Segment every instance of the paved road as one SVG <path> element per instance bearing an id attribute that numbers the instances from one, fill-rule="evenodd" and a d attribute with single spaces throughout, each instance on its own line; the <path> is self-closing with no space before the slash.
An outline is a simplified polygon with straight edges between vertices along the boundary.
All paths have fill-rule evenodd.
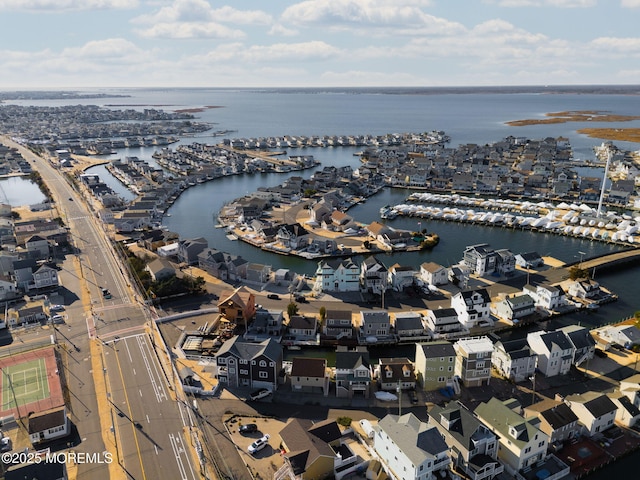
<path id="1" fill-rule="evenodd" d="M 199 473 L 192 464 L 188 444 L 192 440 L 184 428 L 192 424 L 190 408 L 172 399 L 168 383 L 164 373 L 159 366 L 149 335 L 142 333 L 111 340 L 107 344 L 104 353 L 110 389 L 108 394 L 118 442 L 118 458 L 129 475 L 137 479 L 150 479 L 169 478 L 177 480 L 195 480 L 199 478 Z"/>
<path id="2" fill-rule="evenodd" d="M 68 353 L 65 370 L 71 402 L 72 419 L 78 430 L 81 443 L 75 450 L 88 453 L 100 452 L 113 447 L 105 444 L 99 413 L 110 415 L 118 402 L 126 402 L 118 407 L 127 415 L 102 420 L 113 426 L 122 440 L 118 446 L 118 457 L 133 478 L 169 478 L 182 480 L 199 478 L 199 471 L 188 452 L 183 428 L 188 420 L 189 409 L 169 398 L 167 381 L 157 356 L 151 347 L 149 338 L 144 332 L 144 324 L 150 317 L 150 313 L 132 288 L 123 266 L 117 257 L 101 224 L 84 201 L 82 192 L 77 191 L 49 162 L 13 142 L 5 141 L 18 149 L 40 174 L 51 191 L 63 220 L 68 227 L 77 253 L 66 256 L 61 274 L 66 308 L 66 324 L 58 326 L 56 333 L 58 341 L 66 345 Z M 89 341 L 96 338 L 103 342 L 105 372 L 92 371 Z M 82 464 L 78 469 L 77 478 L 110 479 L 107 465 Z M 96 381 L 103 380 L 93 375 L 107 375 L 107 391 L 113 396 L 112 408 L 105 408 L 105 399 L 96 399 Z M 107 288 L 113 294 L 110 300 L 103 296 L 101 288 Z M 141 423 L 138 429 L 127 417 Z"/>

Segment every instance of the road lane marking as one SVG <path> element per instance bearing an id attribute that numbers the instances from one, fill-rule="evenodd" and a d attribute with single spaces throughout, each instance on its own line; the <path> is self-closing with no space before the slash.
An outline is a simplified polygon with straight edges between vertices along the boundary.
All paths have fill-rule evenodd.
<path id="1" fill-rule="evenodd" d="M 125 337 L 124 341 L 129 358 L 130 361 L 133 365 L 133 360 L 131 354 L 128 344 Z"/>

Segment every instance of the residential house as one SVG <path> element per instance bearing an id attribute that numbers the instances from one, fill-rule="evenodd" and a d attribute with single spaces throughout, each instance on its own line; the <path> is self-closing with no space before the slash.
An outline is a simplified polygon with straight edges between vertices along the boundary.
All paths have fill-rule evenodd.
<path id="1" fill-rule="evenodd" d="M 391 322 L 389 312 L 385 310 L 368 310 L 360 312 L 360 337 L 371 343 L 386 339 L 390 336 Z"/>
<path id="2" fill-rule="evenodd" d="M 45 321 L 47 317 L 41 305 L 37 305 L 32 307 L 18 309 L 18 314 L 17 325 L 21 326 L 27 324 L 40 322 Z M 10 319 L 10 324 L 14 323 L 14 319 Z"/>
<path id="3" fill-rule="evenodd" d="M 28 291 L 33 283 L 33 271 L 38 269 L 36 260 L 32 258 L 24 259 L 13 261 L 13 276 L 15 279 L 16 284 L 18 288 L 24 291 Z"/>
<path id="4" fill-rule="evenodd" d="M 635 374 L 620 381 L 619 391 L 629 398 L 632 404 L 640 409 L 640 374 Z"/>
<path id="5" fill-rule="evenodd" d="M 572 282 L 569 286 L 567 290 L 568 295 L 575 298 L 585 300 L 592 299 L 601 295 L 599 283 L 592 280 L 577 280 Z"/>
<path id="6" fill-rule="evenodd" d="M 420 344 L 416 344 L 415 369 L 418 380 L 422 387 L 426 391 L 432 391 L 447 387 L 453 387 L 455 383 L 453 379 L 455 375 L 454 368 L 456 353 L 452 343 L 445 341 L 439 341 Z"/>
<path id="7" fill-rule="evenodd" d="M 462 331 L 462 325 L 458 319 L 458 312 L 453 308 L 439 308 L 435 310 L 427 310 L 426 315 L 426 321 L 428 330 L 436 335 L 446 335 L 450 333 Z"/>
<path id="8" fill-rule="evenodd" d="M 551 312 L 566 304 L 566 298 L 564 290 L 560 286 L 540 285 L 535 286 L 528 284 L 523 287 L 523 293 L 529 295 L 534 301 L 535 306 L 544 310 Z"/>
<path id="9" fill-rule="evenodd" d="M 511 251 L 507 249 L 499 249 L 495 251 L 496 265 L 495 271 L 501 275 L 506 276 L 511 276 L 515 271 L 516 262 L 515 257 Z"/>
<path id="10" fill-rule="evenodd" d="M 487 336 L 482 337 L 464 338 L 455 342 L 453 346 L 456 353 L 456 357 L 454 369 L 455 374 L 460 378 L 466 387 L 470 387 L 488 385 L 491 377 L 491 357 L 493 350 L 493 343 Z"/>
<path id="11" fill-rule="evenodd" d="M 271 266 L 257 263 L 251 263 L 251 262 L 246 265 L 246 274 L 245 279 L 247 282 L 251 282 L 255 284 L 266 284 L 270 280 L 271 274 Z"/>
<path id="12" fill-rule="evenodd" d="M 576 415 L 564 402 L 550 399 L 546 399 L 524 408 L 524 416 L 534 423 L 534 425 L 547 435 L 549 439 L 549 445 L 559 445 L 563 443 L 579 436 L 581 428 Z M 533 421 L 534 417 L 538 422 Z"/>
<path id="13" fill-rule="evenodd" d="M 489 244 L 484 243 L 465 247 L 463 254 L 463 263 L 469 268 L 472 273 L 481 276 L 487 275 L 493 273 L 496 269 L 496 263 L 497 261 L 495 251 L 489 247 Z"/>
<path id="14" fill-rule="evenodd" d="M 426 262 L 420 265 L 420 278 L 428 285 L 438 286 L 439 285 L 444 285 L 448 283 L 448 272 L 446 268 L 436 263 L 432 262 Z"/>
<path id="15" fill-rule="evenodd" d="M 37 260 L 46 259 L 49 257 L 50 253 L 49 243 L 47 239 L 39 235 L 33 235 L 25 241 L 25 247 L 28 253 L 28 256 Z"/>
<path id="16" fill-rule="evenodd" d="M 16 287 L 15 281 L 9 277 L 4 275 L 0 275 L 0 301 L 5 301 L 12 300 L 16 298 L 21 295 L 18 291 Z"/>
<path id="17" fill-rule="evenodd" d="M 538 362 L 537 369 L 544 375 L 548 377 L 567 374 L 570 370 L 575 352 L 575 348 L 565 333 L 559 330 L 550 332 L 540 331 L 532 332 L 527 335 L 527 341 L 532 350 L 538 355 Z"/>
<path id="18" fill-rule="evenodd" d="M 159 281 L 166 279 L 175 275 L 175 270 L 169 261 L 165 259 L 161 258 L 156 258 L 150 262 L 145 266 L 145 270 L 150 274 L 151 278 L 154 282 Z"/>
<path id="19" fill-rule="evenodd" d="M 414 266 L 402 266 L 398 264 L 395 264 L 389 268 L 388 275 L 388 284 L 396 291 L 401 291 L 405 288 L 414 284 L 415 276 L 416 272 Z"/>
<path id="20" fill-rule="evenodd" d="M 70 421 L 67 415 L 66 406 L 63 405 L 39 412 L 31 414 L 28 418 L 28 432 L 30 441 L 34 445 L 68 436 L 71 432 L 71 428 Z"/>
<path id="21" fill-rule="evenodd" d="M 412 362 L 408 358 L 380 358 L 376 373 L 379 385 L 383 391 L 396 391 L 398 387 L 402 390 L 410 390 L 415 388 L 416 384 L 415 368 Z"/>
<path id="22" fill-rule="evenodd" d="M 349 310 L 339 310 L 327 309 L 325 313 L 325 317 L 323 329 L 323 332 L 325 336 L 331 339 L 348 339 L 353 338 L 354 334 L 353 319 L 352 312 Z"/>
<path id="23" fill-rule="evenodd" d="M 244 323 L 246 329 L 250 319 L 255 315 L 256 311 L 255 295 L 244 287 L 239 287 L 234 290 L 223 290 L 220 295 L 217 306 L 220 314 L 229 320 L 239 323 Z"/>
<path id="24" fill-rule="evenodd" d="M 376 294 L 380 294 L 386 290 L 388 285 L 388 270 L 384 264 L 374 256 L 369 256 L 361 263 L 360 281 L 361 287 L 363 291 L 370 292 Z"/>
<path id="25" fill-rule="evenodd" d="M 417 312 L 398 312 L 394 314 L 395 322 L 395 332 L 400 340 L 409 339 L 416 337 L 424 337 L 427 333 L 425 330 L 425 326 L 421 315 Z"/>
<path id="26" fill-rule="evenodd" d="M 525 339 L 518 339 L 504 342 L 499 341 L 494 344 L 494 349 L 491 358 L 492 365 L 503 377 L 515 382 L 521 382 L 530 378 L 534 375 L 537 364 L 537 355 L 531 348 Z"/>
<path id="27" fill-rule="evenodd" d="M 356 455 L 345 445 L 341 445 L 340 439 L 342 435 L 340 429 L 335 420 L 327 420 L 316 423 L 306 419 L 292 418 L 279 433 L 284 465 L 281 469 L 282 475 L 276 478 L 293 478 L 303 480 L 321 480 L 335 476 L 336 467 L 349 465 L 344 459 L 356 464 Z"/>
<path id="28" fill-rule="evenodd" d="M 615 421 L 624 426 L 629 428 L 635 426 L 640 418 L 640 409 L 635 405 L 631 401 L 625 394 L 619 391 L 615 391 L 607 394 L 617 408 L 615 417 Z"/>
<path id="29" fill-rule="evenodd" d="M 294 337 L 298 340 L 309 339 L 315 338 L 317 330 L 317 318 L 314 316 L 294 315 L 290 317 L 288 325 L 288 331 L 289 335 Z"/>
<path id="30" fill-rule="evenodd" d="M 197 238 L 180 240 L 178 243 L 178 251 L 177 255 L 180 262 L 184 262 L 188 265 L 192 265 L 198 263 L 198 255 L 206 249 L 208 248 L 208 241 L 202 237 Z"/>
<path id="31" fill-rule="evenodd" d="M 595 353 L 595 348 L 596 342 L 588 329 L 584 327 L 576 325 L 569 325 L 558 329 L 563 332 L 568 337 L 574 348 L 574 354 L 572 362 L 574 366 L 579 366 L 593 358 Z"/>
<path id="32" fill-rule="evenodd" d="M 272 391 L 277 390 L 282 368 L 283 354 L 282 347 L 274 339 L 268 339 L 258 343 L 252 343 L 241 340 L 239 336 L 234 336 L 222 345 L 215 356 L 217 369 L 217 377 L 220 383 L 229 387 L 267 388 Z"/>
<path id="33" fill-rule="evenodd" d="M 359 291 L 360 287 L 360 267 L 350 259 L 331 259 L 319 262 L 316 272 L 316 282 L 314 288 L 317 291 L 331 291 L 338 292 Z"/>
<path id="34" fill-rule="evenodd" d="M 448 453 L 449 448 L 436 428 L 419 420 L 412 412 L 401 416 L 388 415 L 381 419 L 375 427 L 374 446 L 379 458 L 388 468 L 394 478 L 409 480 L 430 480 L 435 478 L 439 471 L 447 471 L 450 464 Z"/>
<path id="35" fill-rule="evenodd" d="M 480 404 L 474 411 L 475 415 L 493 432 L 498 436 L 500 446 L 498 452 L 498 458 L 510 468 L 510 473 L 519 471 L 532 466 L 538 462 L 545 459 L 548 443 L 548 436 L 536 426 L 533 421 L 524 418 L 510 406 L 515 406 L 519 410 L 512 399 L 501 401 L 494 397 L 487 401 Z"/>
<path id="36" fill-rule="evenodd" d="M 43 265 L 33 271 L 33 284 L 29 286 L 36 289 L 47 288 L 56 288 L 59 286 L 59 282 L 58 271 L 54 268 L 50 267 L 44 263 Z"/>
<path id="37" fill-rule="evenodd" d="M 518 323 L 523 318 L 535 312 L 535 307 L 534 300 L 526 294 L 509 296 L 495 303 L 491 308 L 491 312 L 496 316 L 512 325 Z"/>
<path id="38" fill-rule="evenodd" d="M 527 269 L 534 269 L 539 267 L 544 266 L 544 261 L 542 257 L 536 252 L 523 252 L 515 255 L 516 265 L 522 268 Z"/>
<path id="39" fill-rule="evenodd" d="M 327 367 L 327 360 L 323 358 L 299 357 L 295 357 L 292 361 L 292 366 L 290 376 L 292 390 L 297 391 L 314 393 L 321 392 L 324 396 L 328 396 L 329 392 L 330 378 L 330 371 Z"/>
<path id="40" fill-rule="evenodd" d="M 336 352 L 336 368 L 335 372 L 336 388 L 336 396 L 352 398 L 355 395 L 359 395 L 369 398 L 372 375 L 371 366 L 369 358 L 369 354 L 366 347 L 358 347 L 354 350 L 350 350 L 343 346 L 338 346 Z"/>
<path id="41" fill-rule="evenodd" d="M 429 413 L 429 425 L 435 426 L 443 437 L 450 449 L 449 455 L 454 469 L 461 472 L 471 480 L 478 480 L 491 479 L 504 471 L 504 466 L 497 460 L 498 450 L 498 437 L 490 430 L 460 402 L 448 402 L 444 407 L 438 406 L 432 407 Z"/>
<path id="42" fill-rule="evenodd" d="M 255 317 L 248 327 L 247 331 L 244 335 L 244 339 L 249 341 L 260 342 L 270 337 L 279 342 L 283 331 L 283 322 L 284 318 L 282 310 L 274 310 L 258 309 L 255 313 Z"/>
<path id="43" fill-rule="evenodd" d="M 633 325 L 620 325 L 618 326 L 608 326 L 597 329 L 596 333 L 606 341 L 607 341 L 611 344 L 615 344 L 629 348 L 635 345 L 640 345 L 640 329 Z"/>
<path id="44" fill-rule="evenodd" d="M 486 289 L 482 288 L 474 290 L 465 290 L 454 294 L 451 298 L 451 307 L 456 310 L 460 322 L 464 327 L 469 329 L 477 326 L 492 325 L 493 323 L 490 316 L 490 307 L 491 299 Z"/>
<path id="45" fill-rule="evenodd" d="M 617 408 L 613 401 L 604 393 L 589 391 L 582 394 L 567 395 L 564 399 L 564 401 L 576 415 L 583 428 L 583 433 L 590 436 L 603 432 L 614 425 Z"/>

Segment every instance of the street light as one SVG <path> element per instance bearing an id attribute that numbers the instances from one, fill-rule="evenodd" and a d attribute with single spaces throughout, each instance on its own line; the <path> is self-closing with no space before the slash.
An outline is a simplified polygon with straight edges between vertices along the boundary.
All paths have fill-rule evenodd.
<path id="1" fill-rule="evenodd" d="M 582 267 L 583 256 L 585 255 L 585 252 L 579 251 L 578 253 L 580 256 L 579 268 L 583 268 Z"/>

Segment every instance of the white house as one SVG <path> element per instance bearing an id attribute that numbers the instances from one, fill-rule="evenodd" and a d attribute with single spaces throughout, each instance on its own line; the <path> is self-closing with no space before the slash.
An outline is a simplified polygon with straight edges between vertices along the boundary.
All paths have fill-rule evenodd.
<path id="1" fill-rule="evenodd" d="M 500 341 L 495 343 L 491 358 L 493 367 L 504 377 L 515 382 L 520 382 L 528 379 L 535 374 L 535 370 L 537 365 L 537 355 L 530 347 L 525 339 L 518 339 L 504 342 Z"/>
<path id="2" fill-rule="evenodd" d="M 440 265 L 434 262 L 426 262 L 420 265 L 420 278 L 427 284 L 436 286 L 440 285 L 444 285 L 448 283 L 448 273 L 447 269 Z"/>
<path id="3" fill-rule="evenodd" d="M 574 356 L 572 362 L 575 366 L 579 366 L 588 360 L 593 359 L 595 352 L 595 348 L 596 342 L 589 330 L 584 327 L 576 325 L 569 325 L 558 329 L 566 334 L 574 348 Z"/>
<path id="4" fill-rule="evenodd" d="M 426 319 L 427 327 L 433 334 L 440 335 L 445 335 L 452 332 L 458 332 L 463 328 L 458 319 L 458 314 L 454 308 L 441 308 L 434 310 L 427 310 L 425 318 Z"/>
<path id="5" fill-rule="evenodd" d="M 413 266 L 402 266 L 398 264 L 393 264 L 388 271 L 388 284 L 396 291 L 402 291 L 406 287 L 413 285 L 415 277 L 416 271 Z"/>
<path id="6" fill-rule="evenodd" d="M 491 377 L 491 358 L 493 350 L 493 343 L 487 336 L 467 338 L 456 341 L 453 346 L 456 353 L 456 357 L 454 369 L 455 374 L 460 378 L 466 387 L 470 387 L 488 385 Z"/>
<path id="7" fill-rule="evenodd" d="M 458 319 L 463 326 L 467 328 L 472 328 L 484 323 L 489 326 L 493 324 L 490 315 L 490 307 L 491 299 L 486 289 L 482 288 L 475 290 L 467 290 L 459 292 L 451 297 L 451 307 L 455 309 L 458 315 Z"/>
<path id="8" fill-rule="evenodd" d="M 626 395 L 619 391 L 608 393 L 607 394 L 617 408 L 615 417 L 615 421 L 627 427 L 633 427 L 640 419 L 640 409 L 632 403 L 630 399 Z"/>
<path id="9" fill-rule="evenodd" d="M 435 479 L 438 471 L 445 471 L 449 468 L 450 460 L 448 454 L 449 448 L 436 428 L 420 421 L 412 412 L 401 416 L 388 415 L 379 421 L 375 428 L 374 447 L 380 459 L 389 469 L 395 478 L 406 480 L 428 480 Z"/>
<path id="10" fill-rule="evenodd" d="M 629 348 L 634 345 L 640 345 L 640 329 L 632 325 L 621 325 L 619 326 L 607 326 L 596 330 L 597 335 L 598 335 L 610 343 L 620 345 Z"/>
<path id="11" fill-rule="evenodd" d="M 540 331 L 532 332 L 527 335 L 527 341 L 532 350 L 538 355 L 538 370 L 545 376 L 550 377 L 569 373 L 573 360 L 575 349 L 573 345 L 565 333 L 559 330 L 550 332 Z"/>
<path id="12" fill-rule="evenodd" d="M 534 301 L 536 307 L 549 311 L 555 311 L 557 308 L 566 304 L 566 296 L 564 291 L 560 286 L 540 285 L 535 286 L 528 284 L 523 287 L 523 293 L 529 295 Z"/>
<path id="13" fill-rule="evenodd" d="M 363 261 L 361 265 L 360 280 L 362 289 L 371 293 L 380 294 L 386 290 L 388 285 L 388 270 L 384 264 L 374 256 L 370 256 Z"/>
<path id="14" fill-rule="evenodd" d="M 316 281 L 314 289 L 317 291 L 329 291 L 340 292 L 359 291 L 360 287 L 360 267 L 350 259 L 332 259 L 319 262 L 316 272 Z"/>
<path id="15" fill-rule="evenodd" d="M 564 401 L 578 417 L 580 423 L 584 428 L 585 433 L 590 436 L 604 431 L 614 425 L 617 407 L 613 402 L 605 393 L 589 391 L 582 394 L 569 395 L 565 397 Z"/>
<path id="16" fill-rule="evenodd" d="M 523 252 L 515 255 L 516 265 L 522 268 L 526 268 L 527 269 L 532 268 L 536 268 L 544 265 L 544 261 L 540 255 L 536 252 Z"/>
<path id="17" fill-rule="evenodd" d="M 28 431 L 30 440 L 33 445 L 67 436 L 71 433 L 70 428 L 70 422 L 68 418 L 65 405 L 54 408 L 30 415 L 28 419 Z"/>

